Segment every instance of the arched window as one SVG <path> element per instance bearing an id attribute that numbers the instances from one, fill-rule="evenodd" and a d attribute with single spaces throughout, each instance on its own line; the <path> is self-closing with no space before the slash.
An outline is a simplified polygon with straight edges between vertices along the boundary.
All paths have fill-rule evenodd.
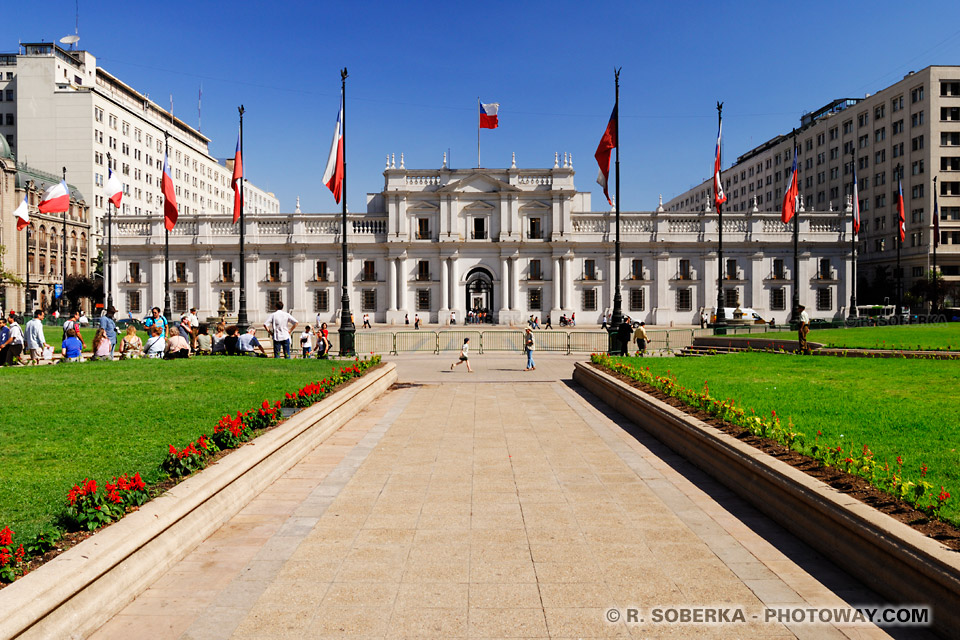
<path id="1" fill-rule="evenodd" d="M 70 236 L 70 240 L 69 251 L 73 253 L 78 253 L 78 240 L 76 231 L 72 231 Z"/>
<path id="2" fill-rule="evenodd" d="M 88 251 L 87 237 L 85 233 L 81 233 L 80 238 L 80 252 L 81 256 L 86 256 Z"/>
<path id="3" fill-rule="evenodd" d="M 70 273 L 74 275 L 77 275 L 78 271 L 77 270 L 77 260 L 75 257 L 70 259 Z"/>
<path id="4" fill-rule="evenodd" d="M 80 262 L 80 273 L 81 275 L 85 275 L 87 274 L 87 270 L 86 261 L 85 259 L 81 259 Z"/>

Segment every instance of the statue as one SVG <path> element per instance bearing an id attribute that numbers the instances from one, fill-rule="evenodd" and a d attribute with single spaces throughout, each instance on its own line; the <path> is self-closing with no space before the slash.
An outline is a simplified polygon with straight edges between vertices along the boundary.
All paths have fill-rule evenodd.
<path id="1" fill-rule="evenodd" d="M 227 312 L 225 296 L 225 293 L 222 289 L 220 292 L 219 301 L 218 314 L 220 322 L 225 322 L 225 317 Z"/>

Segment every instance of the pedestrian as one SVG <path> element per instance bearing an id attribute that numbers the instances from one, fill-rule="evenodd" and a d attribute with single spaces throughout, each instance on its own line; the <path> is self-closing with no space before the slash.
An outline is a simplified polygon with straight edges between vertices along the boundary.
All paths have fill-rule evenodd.
<path id="1" fill-rule="evenodd" d="M 200 324 L 197 315 L 197 308 L 191 308 L 187 317 L 190 323 L 191 338 L 189 339 L 191 350 L 196 351 L 197 347 L 197 340 L 199 333 Z"/>
<path id="2" fill-rule="evenodd" d="M 99 328 L 103 329 L 110 344 L 110 353 L 108 359 L 112 360 L 117 341 L 117 327 L 114 316 L 118 310 L 112 306 L 107 309 L 106 314 L 100 317 L 99 322 Z"/>
<path id="3" fill-rule="evenodd" d="M 419 330 L 420 328 L 420 319 L 418 314 L 415 314 L 414 326 L 415 330 Z"/>
<path id="4" fill-rule="evenodd" d="M 27 323 L 25 334 L 25 347 L 30 358 L 31 364 L 39 364 L 43 358 L 44 350 L 50 347 L 45 340 L 42 323 L 45 313 L 42 309 L 34 312 L 34 318 Z"/>
<path id="5" fill-rule="evenodd" d="M 648 336 L 645 329 L 645 322 L 641 322 L 634 332 L 633 337 L 637 347 L 637 355 L 643 358 L 648 340 Z"/>
<path id="6" fill-rule="evenodd" d="M 633 332 L 631 324 L 627 318 L 623 318 L 620 324 L 616 329 L 616 334 L 618 342 L 619 352 L 619 356 L 628 356 L 628 349 L 631 336 Z"/>
<path id="7" fill-rule="evenodd" d="M 191 343 L 193 333 L 188 314 L 184 314 L 181 319 L 176 328 L 180 336 L 183 337 L 189 348 Z"/>
<path id="8" fill-rule="evenodd" d="M 466 366 L 468 373 L 472 373 L 473 371 L 469 363 L 469 337 L 464 338 L 459 356 L 458 361 L 450 365 L 450 370 L 453 371 L 455 367 L 462 363 L 466 364 Z"/>
<path id="9" fill-rule="evenodd" d="M 305 327 L 305 328 L 300 337 L 300 345 L 303 359 L 311 358 L 312 346 L 312 331 L 309 325 Z"/>
<path id="10" fill-rule="evenodd" d="M 216 325 L 216 329 L 212 337 L 211 350 L 212 354 L 224 354 L 226 351 L 225 345 L 226 331 L 225 325 L 221 322 Z"/>
<path id="11" fill-rule="evenodd" d="M 264 323 L 264 327 L 268 334 L 272 336 L 274 347 L 274 358 L 279 358 L 282 350 L 286 359 L 290 359 L 291 334 L 298 324 L 292 315 L 283 310 L 283 303 L 278 300 L 275 312 L 269 315 Z"/>
<path id="12" fill-rule="evenodd" d="M 87 326 L 89 323 L 89 319 L 85 313 L 86 312 L 81 312 L 79 313 L 78 322 L 79 322 L 81 326 Z"/>
<path id="13" fill-rule="evenodd" d="M 195 353 L 203 355 L 208 355 L 212 354 L 213 346 L 213 339 L 209 332 L 209 328 L 207 324 L 205 324 L 197 328 L 196 342 L 195 347 Z"/>
<path id="14" fill-rule="evenodd" d="M 260 353 L 260 357 L 267 357 L 264 349 L 256 336 L 256 328 L 251 326 L 247 331 L 239 336 L 238 341 L 238 350 L 240 355 L 244 355 L 248 353 L 255 355 L 255 350 L 259 349 Z M 276 347 L 275 345 L 275 358 L 276 356 Z"/>
<path id="15" fill-rule="evenodd" d="M 804 353 L 809 353 L 809 348 L 807 338 L 809 331 L 809 325 L 810 321 L 804 305 L 799 305 L 798 308 L 799 313 L 798 322 L 798 338 L 800 351 Z"/>
<path id="16" fill-rule="evenodd" d="M 320 359 L 326 359 L 330 350 L 331 344 L 329 340 L 327 325 L 326 323 L 322 323 L 316 334 L 316 357 Z"/>
<path id="17" fill-rule="evenodd" d="M 608 315 L 605 311 L 603 315 L 602 314 L 601 330 L 607 330 L 608 326 Z"/>
<path id="18" fill-rule="evenodd" d="M 153 307 L 151 310 L 151 315 L 145 318 L 143 321 L 144 328 L 149 329 L 156 326 L 161 330 L 162 335 L 165 335 L 167 326 L 167 319 L 161 315 L 161 311 L 159 307 Z"/>
<path id="19" fill-rule="evenodd" d="M 404 321 L 405 325 L 409 325 L 410 323 L 408 314 L 405 314 Z"/>
<path id="20" fill-rule="evenodd" d="M 544 329 L 548 329 L 552 330 L 552 324 L 551 315 L 549 315 L 545 318 L 544 325 Z"/>
<path id="21" fill-rule="evenodd" d="M 456 325 L 456 311 L 452 310 L 450 314 L 450 324 L 452 325 Z"/>
<path id="22" fill-rule="evenodd" d="M 571 313 L 570 321 L 570 325 L 574 327 L 576 326 L 575 313 L 574 311 L 573 313 Z"/>
<path id="23" fill-rule="evenodd" d="M 701 329 L 706 328 L 707 323 L 708 325 L 709 318 L 705 308 L 701 307 L 699 316 L 700 326 Z"/>
<path id="24" fill-rule="evenodd" d="M 534 340 L 534 336 L 530 327 L 527 327 L 525 331 L 525 341 L 524 348 L 527 358 L 527 365 L 524 371 L 535 370 L 535 365 L 533 357 L 533 353 L 535 348 Z"/>
<path id="25" fill-rule="evenodd" d="M 5 363 L 5 358 L 8 347 L 6 346 L 10 334 L 10 330 L 5 318 L 0 317 L 0 367 Z M 13 317 L 12 311 L 9 317 Z"/>
<path id="26" fill-rule="evenodd" d="M 76 338 L 80 341 L 85 349 L 85 346 L 81 332 L 81 326 L 79 321 L 80 315 L 79 311 L 75 311 L 68 315 L 63 325 L 63 332 L 62 339 L 66 339 L 66 333 L 68 329 L 74 329 Z"/>
<path id="27" fill-rule="evenodd" d="M 4 343 L 0 344 L 0 348 L 5 348 L 4 360 L 1 364 L 4 366 L 19 366 L 22 364 L 19 359 L 24 347 L 24 337 L 22 329 L 17 322 L 15 317 L 12 312 L 7 319 L 8 334 Z"/>
<path id="28" fill-rule="evenodd" d="M 363 319 L 363 323 L 362 328 L 364 328 L 371 329 L 372 327 L 369 320 L 369 314 L 365 313 L 364 312 Z"/>

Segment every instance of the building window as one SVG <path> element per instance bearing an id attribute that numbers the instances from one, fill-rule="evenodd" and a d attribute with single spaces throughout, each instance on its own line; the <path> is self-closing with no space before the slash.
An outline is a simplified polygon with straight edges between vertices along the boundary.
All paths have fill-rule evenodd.
<path id="1" fill-rule="evenodd" d="M 542 308 L 542 288 L 530 288 L 528 291 L 528 309 L 531 311 L 540 311 Z"/>
<path id="2" fill-rule="evenodd" d="M 892 112 L 896 112 L 903 109 L 903 96 L 899 96 L 891 101 L 892 106 Z"/>
<path id="3" fill-rule="evenodd" d="M 180 313 L 186 312 L 188 308 L 187 295 L 187 290 L 174 291 L 174 298 L 173 311 Z"/>
<path id="4" fill-rule="evenodd" d="M 783 311 L 786 307 L 785 289 L 782 287 L 772 288 L 770 292 L 770 309 L 773 311 Z"/>
<path id="5" fill-rule="evenodd" d="M 915 277 L 922 277 L 923 275 L 923 267 L 918 267 L 916 266 L 912 268 L 912 276 Z"/>
<path id="6" fill-rule="evenodd" d="M 912 150 L 915 151 L 922 150 L 924 147 L 924 136 L 922 135 L 916 137 L 912 139 Z"/>
<path id="7" fill-rule="evenodd" d="M 187 281 L 187 278 L 185 264 L 184 262 L 175 262 L 175 269 L 174 282 L 183 283 Z"/>
<path id="8" fill-rule="evenodd" d="M 138 313 L 142 312 L 141 299 L 141 291 L 131 291 L 127 293 L 127 310 L 132 313 Z"/>
<path id="9" fill-rule="evenodd" d="M 325 289 L 321 289 L 314 292 L 314 312 L 325 312 L 329 311 L 329 292 Z"/>
<path id="10" fill-rule="evenodd" d="M 221 261 L 221 282 L 234 282 L 233 272 L 232 261 Z"/>
<path id="11" fill-rule="evenodd" d="M 417 268 L 416 281 L 431 281 L 430 269 L 430 265 L 429 261 L 425 260 L 420 260 L 417 264 Z"/>
<path id="12" fill-rule="evenodd" d="M 631 288 L 629 291 L 629 311 L 643 311 L 644 309 L 645 297 L 643 288 Z"/>
<path id="13" fill-rule="evenodd" d="M 676 293 L 676 311 L 692 311 L 692 294 L 691 289 L 687 288 L 678 289 Z"/>
<path id="14" fill-rule="evenodd" d="M 914 103 L 924 100 L 924 87 L 921 85 L 911 91 L 911 102 Z"/>
<path id="15" fill-rule="evenodd" d="M 376 282 L 377 277 L 375 268 L 376 264 L 374 260 L 364 260 L 362 264 L 362 269 L 361 280 L 365 282 Z"/>
<path id="16" fill-rule="evenodd" d="M 416 239 L 431 239 L 430 227 L 428 218 L 417 218 L 417 228 Z"/>
<path id="17" fill-rule="evenodd" d="M 724 306 L 735 308 L 739 306 L 739 287 L 730 288 L 724 289 Z"/>
<path id="18" fill-rule="evenodd" d="M 726 259 L 725 279 L 734 280 L 738 279 L 737 276 L 737 263 L 736 259 Z"/>
<path id="19" fill-rule="evenodd" d="M 472 239 L 487 239 L 486 218 L 478 216 L 473 218 L 473 222 Z"/>
<path id="20" fill-rule="evenodd" d="M 316 280 L 322 282 L 327 280 L 327 265 L 326 261 L 316 261 Z"/>
<path id="21" fill-rule="evenodd" d="M 128 266 L 128 282 L 133 283 L 137 283 L 141 282 L 140 267 L 139 262 L 130 262 Z"/>
<path id="22" fill-rule="evenodd" d="M 832 271 L 830 262 L 830 258 L 823 258 L 818 261 L 818 270 L 817 279 L 831 279 Z"/>
<path id="23" fill-rule="evenodd" d="M 643 280 L 643 268 L 641 259 L 631 259 L 631 279 L 636 280 Z"/>
<path id="24" fill-rule="evenodd" d="M 543 279 L 542 274 L 541 265 L 541 261 L 538 259 L 532 259 L 529 261 L 528 272 L 528 279 L 538 281 Z"/>
<path id="25" fill-rule="evenodd" d="M 774 258 L 773 261 L 773 271 L 772 275 L 773 279 L 785 279 L 785 267 L 784 260 L 780 258 Z"/>
<path id="26" fill-rule="evenodd" d="M 270 261 L 268 267 L 268 282 L 280 282 L 281 280 L 280 263 L 277 261 Z M 271 309 L 274 307 L 267 307 Z"/>
<path id="27" fill-rule="evenodd" d="M 528 232 L 528 239 L 542 239 L 542 232 L 541 217 L 530 217 L 528 224 L 529 227 Z"/>
<path id="28" fill-rule="evenodd" d="M 431 293 L 430 289 L 419 289 L 417 292 L 417 298 L 416 311 L 430 311 L 431 307 L 430 305 Z"/>
<path id="29" fill-rule="evenodd" d="M 597 293 L 596 289 L 591 288 L 589 289 L 584 289 L 582 298 L 584 311 L 597 311 Z"/>
<path id="30" fill-rule="evenodd" d="M 377 309 L 377 291 L 374 289 L 365 289 L 362 291 L 361 310 L 365 312 L 375 312 Z"/>
<path id="31" fill-rule="evenodd" d="M 678 274 L 677 279 L 682 280 L 687 280 L 691 279 L 691 272 L 690 263 L 689 259 L 680 259 L 679 261 Z"/>
<path id="32" fill-rule="evenodd" d="M 596 280 L 596 271 L 595 260 L 589 259 L 584 259 L 584 267 L 583 280 Z"/>
<path id="33" fill-rule="evenodd" d="M 816 304 L 817 311 L 828 311 L 832 309 L 832 288 L 827 287 L 817 289 Z"/>

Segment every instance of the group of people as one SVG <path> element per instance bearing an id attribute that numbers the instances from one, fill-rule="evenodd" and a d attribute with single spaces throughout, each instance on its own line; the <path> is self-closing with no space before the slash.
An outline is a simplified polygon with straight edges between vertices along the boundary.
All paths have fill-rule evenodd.
<path id="1" fill-rule="evenodd" d="M 531 326 L 525 328 L 524 341 L 524 350 L 527 360 L 525 371 L 535 370 L 536 368 L 533 356 L 535 348 L 535 341 Z M 461 364 L 465 364 L 468 373 L 473 373 L 469 360 L 469 348 L 470 338 L 466 337 L 463 341 L 458 360 L 450 365 L 450 370 L 452 371 Z"/>

